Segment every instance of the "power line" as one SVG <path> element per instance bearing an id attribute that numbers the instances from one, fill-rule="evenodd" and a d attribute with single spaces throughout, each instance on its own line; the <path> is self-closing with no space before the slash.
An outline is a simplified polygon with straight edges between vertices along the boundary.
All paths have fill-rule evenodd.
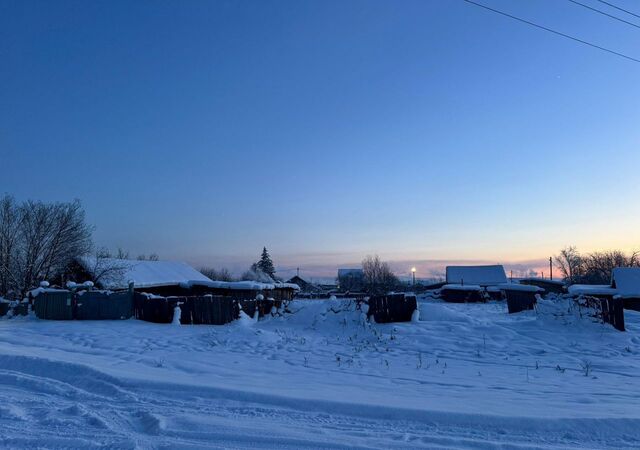
<path id="1" fill-rule="evenodd" d="M 468 3 L 493 12 L 526 24 L 546 31 L 580 43 L 618 56 L 637 63 L 640 63 L 640 59 L 635 58 L 609 49 L 566 34 L 546 27 L 529 21 L 481 4 L 471 0 L 462 0 Z"/>
<path id="2" fill-rule="evenodd" d="M 582 3 L 575 0 L 567 0 L 570 2 L 583 7 L 587 9 L 597 13 L 608 17 L 621 22 L 632 26 L 640 29 L 640 26 L 636 24 L 607 13 L 598 9 Z"/>
<path id="3" fill-rule="evenodd" d="M 634 13 L 630 11 L 615 5 L 609 2 L 602 0 L 596 0 L 611 7 L 618 10 L 639 18 L 640 18 L 640 15 Z"/>

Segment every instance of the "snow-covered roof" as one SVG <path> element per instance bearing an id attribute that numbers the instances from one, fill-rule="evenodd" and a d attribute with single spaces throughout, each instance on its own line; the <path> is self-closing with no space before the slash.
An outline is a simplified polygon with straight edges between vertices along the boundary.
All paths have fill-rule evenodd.
<path id="1" fill-rule="evenodd" d="M 568 287 L 568 293 L 574 295 L 617 295 L 617 290 L 608 285 L 595 285 L 575 284 Z"/>
<path id="2" fill-rule="evenodd" d="M 300 290 L 300 288 L 297 284 L 280 282 L 266 283 L 254 281 L 244 281 L 230 282 L 210 280 L 208 281 L 194 281 L 189 284 L 191 286 L 203 286 L 213 288 L 239 290 L 272 290 L 277 288 L 280 289 L 289 289 Z"/>
<path id="3" fill-rule="evenodd" d="M 298 285 L 287 283 L 264 283 L 251 281 L 228 282 L 211 280 L 207 277 L 184 262 L 174 261 L 156 261 L 124 260 L 112 258 L 105 258 L 100 260 L 98 264 L 103 266 L 117 269 L 117 276 L 113 276 L 100 280 L 100 284 L 107 289 L 123 289 L 128 287 L 129 282 L 133 280 L 135 288 L 146 288 L 179 285 L 183 287 L 202 286 L 214 288 L 242 290 L 271 290 L 277 288 L 286 288 L 299 290 Z M 88 272 L 93 271 L 97 263 L 95 257 L 83 257 L 78 260 Z"/>
<path id="4" fill-rule="evenodd" d="M 479 285 L 465 284 L 464 285 L 460 284 L 447 284 L 442 286 L 441 290 L 449 290 L 470 291 L 481 291 L 482 289 L 483 288 Z"/>
<path id="5" fill-rule="evenodd" d="M 118 276 L 113 276 L 108 279 L 99 280 L 103 287 L 109 289 L 122 289 L 128 287 L 129 282 L 133 281 L 136 287 L 154 287 L 184 284 L 188 285 L 193 282 L 210 282 L 211 280 L 184 262 L 176 261 L 151 261 L 129 260 L 110 258 L 102 258 L 98 261 L 93 257 L 83 257 L 78 260 L 88 272 L 93 271 L 97 264 L 111 267 L 118 270 Z"/>
<path id="6" fill-rule="evenodd" d="M 613 269 L 612 274 L 612 287 L 616 289 L 619 295 L 629 297 L 640 297 L 640 267 L 618 267 Z"/>
<path id="7" fill-rule="evenodd" d="M 485 265 L 481 266 L 446 266 L 446 279 L 447 283 L 456 284 L 474 284 L 484 286 L 507 283 L 507 279 L 503 265 Z"/>
<path id="8" fill-rule="evenodd" d="M 545 290 L 537 286 L 520 284 L 514 283 L 500 283 L 502 284 L 493 285 L 488 287 L 487 290 L 492 292 L 501 291 L 511 291 L 534 292 L 542 292 Z"/>

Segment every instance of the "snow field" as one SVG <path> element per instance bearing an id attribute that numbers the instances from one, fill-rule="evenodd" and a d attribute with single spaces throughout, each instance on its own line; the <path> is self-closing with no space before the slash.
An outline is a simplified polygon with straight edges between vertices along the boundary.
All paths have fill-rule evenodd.
<path id="1" fill-rule="evenodd" d="M 293 314 L 256 321 L 248 317 L 227 326 L 171 326 L 136 321 L 58 322 L 24 318 L 0 319 L 0 448 L 437 448 L 640 448 L 640 313 L 625 311 L 628 331 L 622 334 L 609 326 L 594 323 L 562 299 L 540 302 L 538 310 L 508 316 L 505 303 L 447 304 L 425 297 L 419 299 L 420 321 L 394 324 L 369 324 L 351 301 L 293 301 Z"/>

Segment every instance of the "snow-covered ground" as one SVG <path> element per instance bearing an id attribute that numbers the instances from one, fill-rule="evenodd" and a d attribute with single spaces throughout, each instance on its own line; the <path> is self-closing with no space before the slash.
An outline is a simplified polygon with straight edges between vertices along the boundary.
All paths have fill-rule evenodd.
<path id="1" fill-rule="evenodd" d="M 409 448 L 640 448 L 640 313 L 625 311 L 628 332 L 622 333 L 568 311 L 568 303 L 543 301 L 537 311 L 508 316 L 505 303 L 447 304 L 428 299 L 420 299 L 421 322 L 383 325 L 366 323 L 350 301 L 293 301 L 293 314 L 254 322 L 247 318 L 226 326 L 179 326 L 152 324 L 140 321 L 58 322 L 24 318 L 0 319 L 0 448 Z"/>

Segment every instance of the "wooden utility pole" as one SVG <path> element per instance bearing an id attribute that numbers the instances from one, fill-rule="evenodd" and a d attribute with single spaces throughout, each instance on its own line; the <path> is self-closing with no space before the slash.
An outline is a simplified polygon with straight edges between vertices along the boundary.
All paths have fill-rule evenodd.
<path id="1" fill-rule="evenodd" d="M 553 280 L 553 270 L 552 257 L 549 257 L 550 276 L 550 280 Z"/>
<path id="2" fill-rule="evenodd" d="M 295 275 L 299 277 L 299 270 L 300 270 L 298 266 L 296 269 L 297 273 L 296 271 L 297 275 Z"/>

